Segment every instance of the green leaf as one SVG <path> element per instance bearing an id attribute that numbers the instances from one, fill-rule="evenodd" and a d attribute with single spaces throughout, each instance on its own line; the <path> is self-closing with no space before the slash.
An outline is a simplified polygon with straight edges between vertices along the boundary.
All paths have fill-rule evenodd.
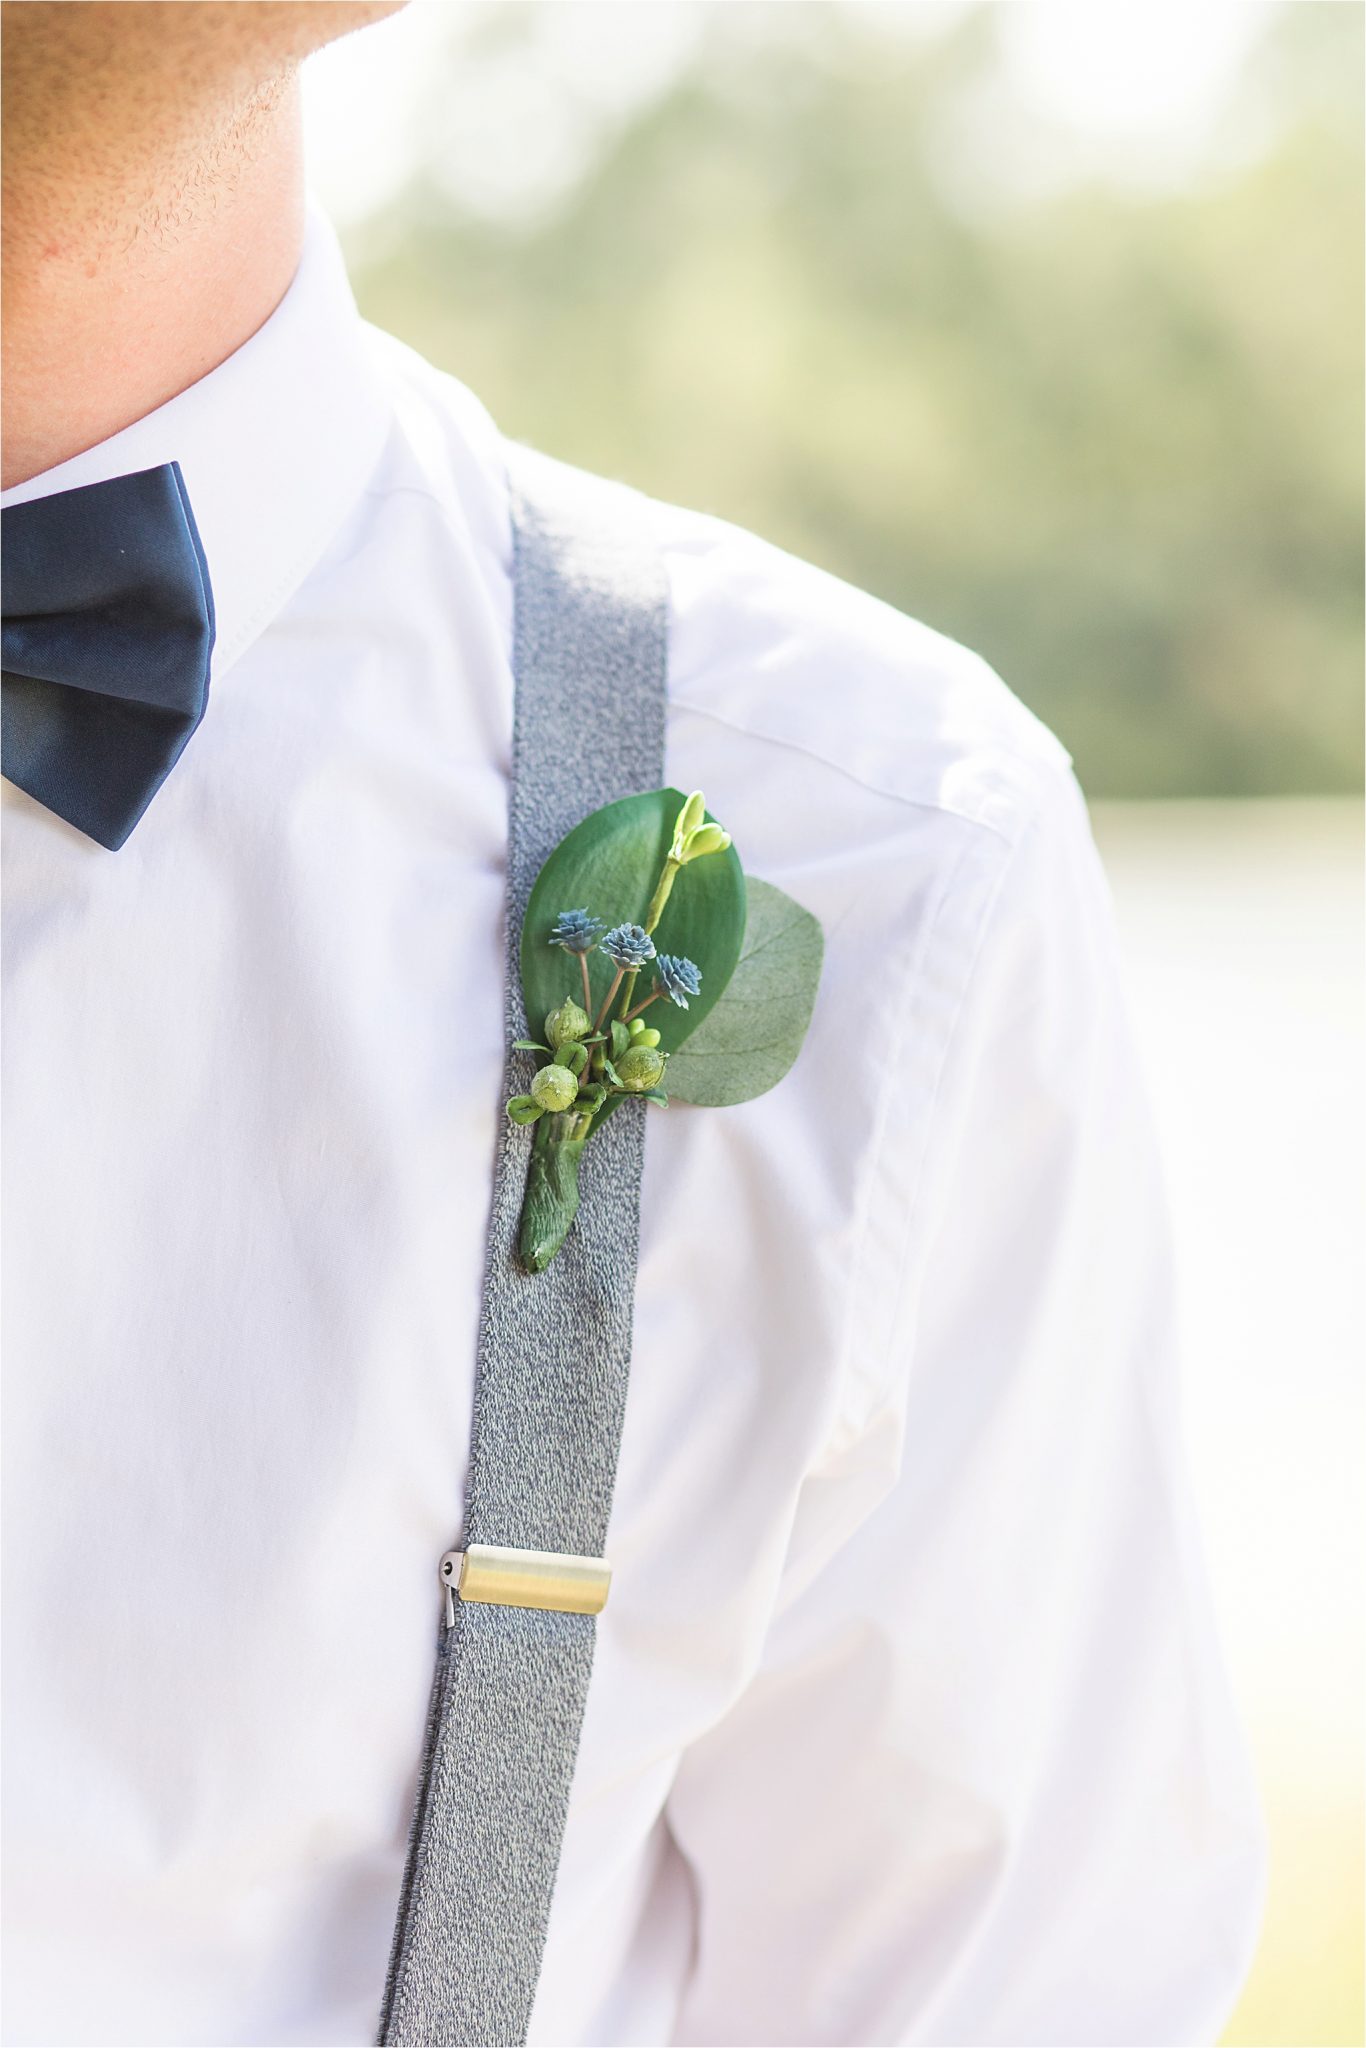
<path id="1" fill-rule="evenodd" d="M 677 790 L 665 789 L 619 800 L 590 815 L 571 831 L 548 858 L 532 890 L 523 927 L 521 953 L 523 991 L 528 1018 L 538 1019 L 564 999 L 565 956 L 549 944 L 548 935 L 560 910 L 582 907 L 609 924 L 643 921 L 671 842 L 674 822 L 686 798 Z M 700 1026 L 725 989 L 739 957 L 745 925 L 745 879 L 734 847 L 686 866 L 678 874 L 654 937 L 658 949 L 690 957 L 702 970 L 702 989 L 686 1011 L 672 1004 L 654 1004 L 649 1015 L 660 1030 L 664 1050 L 672 1051 Z M 608 958 L 597 950 L 588 956 L 595 1015 L 616 971 Z"/>
<path id="2" fill-rule="evenodd" d="M 506 1113 L 515 1123 L 523 1125 L 533 1123 L 544 1113 L 542 1106 L 530 1094 L 512 1097 L 506 1105 Z"/>
<path id="3" fill-rule="evenodd" d="M 642 1099 L 661 1107 L 666 1107 L 669 1099 L 665 1093 L 657 1090 L 643 1092 Z"/>
<path id="4" fill-rule="evenodd" d="M 558 1061 L 576 1076 L 581 1074 L 587 1062 L 589 1055 L 585 1046 L 580 1042 L 561 1048 Z"/>
<path id="5" fill-rule="evenodd" d="M 795 1061 L 808 1028 L 821 969 L 824 941 L 817 919 L 772 884 L 748 878 L 748 919 L 740 959 L 722 998 L 668 1067 L 669 1091 L 674 1098 L 705 1106 L 723 1106 L 746 1101 L 766 1092 L 780 1081 Z"/>
<path id="6" fill-rule="evenodd" d="M 576 1099 L 576 1108 L 597 1110 L 606 1099 L 607 1091 L 601 1083 L 594 1083 L 581 1088 Z"/>
<path id="7" fill-rule="evenodd" d="M 612 1057 L 615 1059 L 620 1057 L 628 1047 L 631 1041 L 631 1035 L 628 1027 L 615 1018 L 610 1023 Z"/>
<path id="8" fill-rule="evenodd" d="M 604 1057 L 602 1064 L 603 1072 L 614 1087 L 621 1087 L 620 1078 L 610 1060 Z"/>
<path id="9" fill-rule="evenodd" d="M 531 1050 L 541 1052 L 549 1052 L 551 1048 L 538 1042 L 525 1039 L 513 1040 L 513 1049 L 522 1050 Z"/>

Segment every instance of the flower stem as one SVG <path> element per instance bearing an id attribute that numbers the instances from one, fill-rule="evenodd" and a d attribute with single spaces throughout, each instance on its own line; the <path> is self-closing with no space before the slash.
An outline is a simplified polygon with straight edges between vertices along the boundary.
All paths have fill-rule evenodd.
<path id="1" fill-rule="evenodd" d="M 645 917 L 644 928 L 649 935 L 654 932 L 668 899 L 681 864 L 671 856 L 666 857 L 665 863 Z"/>
<path id="2" fill-rule="evenodd" d="M 625 1011 L 619 1020 L 624 1023 L 628 1023 L 661 997 L 665 994 L 665 990 L 657 988 L 640 1003 L 633 1008 Z"/>
<path id="3" fill-rule="evenodd" d="M 579 1203 L 578 1175 L 582 1141 L 564 1127 L 569 1118 L 558 1114 L 542 1116 L 536 1128 L 518 1232 L 518 1256 L 525 1271 L 541 1273 L 556 1255 L 573 1222 Z"/>
<path id="4" fill-rule="evenodd" d="M 583 983 L 585 1014 L 591 1018 L 593 1006 L 587 954 L 581 952 L 579 956 Z"/>
<path id="5" fill-rule="evenodd" d="M 625 970 L 618 967 L 604 1000 L 593 1027 L 595 1031 L 601 1029 L 604 1022 L 610 1010 L 611 1004 L 622 981 Z"/>
<path id="6" fill-rule="evenodd" d="M 682 863 L 675 859 L 671 853 L 667 856 L 645 915 L 643 927 L 647 934 L 653 933 L 661 917 Z M 631 1013 L 630 1004 L 639 970 L 632 970 L 626 977 L 619 1014 L 619 1020 L 624 1022 Z"/>

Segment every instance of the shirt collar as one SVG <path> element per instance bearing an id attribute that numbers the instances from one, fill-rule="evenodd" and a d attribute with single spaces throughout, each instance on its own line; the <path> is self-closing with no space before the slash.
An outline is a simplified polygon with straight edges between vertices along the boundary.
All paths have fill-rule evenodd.
<path id="1" fill-rule="evenodd" d="M 310 204 L 300 265 L 281 303 L 260 329 L 225 361 L 176 397 L 106 440 L 2 494 L 3 506 L 178 460 L 209 566 L 218 623 L 211 675 L 221 677 L 263 631 L 318 561 L 373 472 L 389 427 L 392 407 L 353 297 L 334 230 L 316 204 Z"/>

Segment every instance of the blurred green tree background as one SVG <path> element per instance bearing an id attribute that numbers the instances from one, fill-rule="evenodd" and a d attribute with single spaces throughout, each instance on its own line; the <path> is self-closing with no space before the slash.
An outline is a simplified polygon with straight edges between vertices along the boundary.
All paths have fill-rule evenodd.
<path id="1" fill-rule="evenodd" d="M 1041 189 L 990 171 L 1000 9 L 958 7 L 935 35 L 891 36 L 857 9 L 816 4 L 716 11 L 660 87 L 608 121 L 551 201 L 508 218 L 467 200 L 441 164 L 486 67 L 534 66 L 545 8 L 506 3 L 452 45 L 427 85 L 415 177 L 346 239 L 362 309 L 470 385 L 507 433 L 665 498 L 724 515 L 979 649 L 1068 744 L 1092 796 L 1202 796 L 1357 790 L 1362 776 L 1362 8 L 1305 1 L 1268 13 L 1237 84 L 1225 157 L 1196 180 L 1143 187 L 1097 176 Z"/>

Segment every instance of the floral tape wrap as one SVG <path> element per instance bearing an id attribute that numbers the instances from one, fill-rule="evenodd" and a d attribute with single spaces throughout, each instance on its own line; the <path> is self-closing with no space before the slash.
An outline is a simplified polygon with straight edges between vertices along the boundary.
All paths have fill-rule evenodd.
<path id="1" fill-rule="evenodd" d="M 524 2042 L 534 1999 L 590 1674 L 596 1622 L 593 1616 L 456 1602 L 454 1627 L 441 1626 L 423 1762 L 378 2039 L 401 2048 Z M 638 494 L 505 442 L 513 496 L 515 705 L 508 855 L 506 1003 L 509 1040 L 527 1035 L 517 958 L 522 917 L 539 867 L 565 833 L 595 807 L 662 784 L 667 653 L 667 588 L 661 559 L 646 539 Z M 481 1321 L 464 1541 L 586 1555 L 604 1554 L 629 1371 L 645 1108 L 625 1104 L 584 1153 L 585 1213 L 612 1217 L 610 1231 L 574 1230 L 553 1265 L 533 1279 L 515 1266 L 513 1254 L 532 1133 L 505 1120 L 495 1165 Z M 507 1092 L 528 1088 L 534 1057 L 510 1054 Z"/>

